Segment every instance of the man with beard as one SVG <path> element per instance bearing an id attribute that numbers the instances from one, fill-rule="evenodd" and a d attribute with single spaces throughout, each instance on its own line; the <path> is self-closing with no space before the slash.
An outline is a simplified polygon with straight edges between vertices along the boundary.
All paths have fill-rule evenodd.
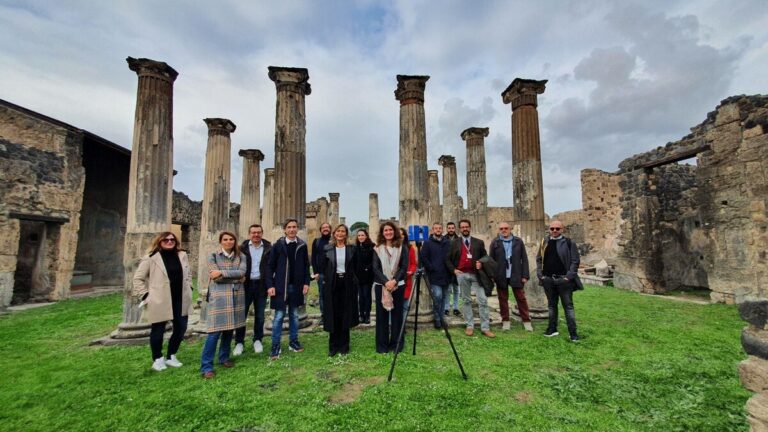
<path id="1" fill-rule="evenodd" d="M 434 327 L 438 329 L 442 328 L 441 323 L 443 318 L 442 314 L 443 310 L 443 298 L 447 293 L 448 285 L 452 278 L 445 264 L 445 259 L 448 253 L 450 247 L 450 243 L 442 234 L 442 224 L 439 222 L 435 222 L 432 227 L 432 234 L 426 242 L 422 245 L 420 256 L 420 261 L 424 268 L 433 296 Z"/>

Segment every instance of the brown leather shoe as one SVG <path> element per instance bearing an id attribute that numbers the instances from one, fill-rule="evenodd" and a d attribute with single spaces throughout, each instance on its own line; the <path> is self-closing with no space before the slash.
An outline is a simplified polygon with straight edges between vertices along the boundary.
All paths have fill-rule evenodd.
<path id="1" fill-rule="evenodd" d="M 202 376 L 202 378 L 207 380 L 211 379 L 215 377 L 215 372 L 211 371 L 209 372 L 205 372 Z"/>
<path id="2" fill-rule="evenodd" d="M 480 332 L 485 336 L 489 338 L 494 338 L 497 336 L 489 330 L 485 330 Z"/>
<path id="3" fill-rule="evenodd" d="M 224 362 L 221 365 L 226 368 L 231 368 L 235 366 L 234 362 L 230 361 L 232 360 L 228 360 Z"/>
<path id="4" fill-rule="evenodd" d="M 470 327 L 466 327 L 468 328 L 465 328 L 465 335 L 469 336 L 473 336 L 474 332 L 474 329 Z"/>

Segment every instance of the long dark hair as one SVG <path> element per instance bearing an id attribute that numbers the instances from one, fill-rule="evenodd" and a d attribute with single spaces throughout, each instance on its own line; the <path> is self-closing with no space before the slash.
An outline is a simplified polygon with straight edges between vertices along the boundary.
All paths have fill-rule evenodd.
<path id="1" fill-rule="evenodd" d="M 392 247 L 400 247 L 402 244 L 402 239 L 401 234 L 397 226 L 394 222 L 390 221 L 386 221 L 380 226 L 377 239 L 377 245 L 386 245 L 386 240 L 383 234 L 384 228 L 388 226 L 392 228 L 394 232 L 394 236 L 392 240 Z"/>
<path id="2" fill-rule="evenodd" d="M 366 239 L 362 243 L 357 240 L 356 238 L 356 245 L 361 246 L 374 246 L 374 242 L 372 241 L 368 232 L 365 228 L 361 228 L 356 231 L 356 237 L 358 233 L 362 232 L 366 235 Z"/>

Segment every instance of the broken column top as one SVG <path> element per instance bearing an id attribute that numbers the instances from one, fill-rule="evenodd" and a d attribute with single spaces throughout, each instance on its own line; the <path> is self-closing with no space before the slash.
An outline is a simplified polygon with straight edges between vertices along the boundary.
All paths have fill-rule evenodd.
<path id="1" fill-rule="evenodd" d="M 394 93 L 396 100 L 400 101 L 402 105 L 413 103 L 423 103 L 426 81 L 430 78 L 429 76 L 415 75 L 397 75 L 397 87 Z"/>
<path id="2" fill-rule="evenodd" d="M 475 137 L 487 137 L 489 134 L 489 128 L 470 127 L 461 132 L 461 138 L 466 141 L 468 138 Z"/>
<path id="3" fill-rule="evenodd" d="M 502 93 L 503 102 L 507 104 L 511 103 L 514 110 L 517 106 L 530 105 L 537 106 L 537 94 L 542 94 L 545 90 L 545 86 L 548 80 L 536 80 L 516 78 Z"/>
<path id="4" fill-rule="evenodd" d="M 309 76 L 307 68 L 278 67 L 276 66 L 268 66 L 269 71 L 268 75 L 271 80 L 274 81 L 278 90 L 286 90 L 301 93 L 305 95 L 311 94 L 311 87 L 308 82 Z"/>
<path id="5" fill-rule="evenodd" d="M 455 157 L 450 155 L 442 155 L 438 160 L 438 164 L 442 166 L 455 166 L 456 162 L 455 161 Z"/>
<path id="6" fill-rule="evenodd" d="M 438 170 L 428 170 L 428 175 L 431 176 L 437 177 L 438 175 Z"/>
<path id="7" fill-rule="evenodd" d="M 275 172 L 275 169 L 273 168 L 266 168 L 265 171 L 265 176 L 273 176 Z"/>
<path id="8" fill-rule="evenodd" d="M 264 154 L 260 150 L 256 149 L 242 149 L 238 151 L 238 155 L 245 158 L 245 159 L 263 161 L 264 159 Z"/>
<path id="9" fill-rule="evenodd" d="M 207 125 L 210 132 L 215 131 L 219 131 L 227 133 L 231 133 L 235 131 L 236 126 L 233 122 L 228 119 L 220 118 L 205 118 L 204 121 Z"/>
<path id="10" fill-rule="evenodd" d="M 378 198 L 378 193 L 369 193 L 369 198 Z"/>
<path id="11" fill-rule="evenodd" d="M 340 195 L 340 193 L 329 193 L 330 201 L 333 202 L 338 202 Z"/>
<path id="12" fill-rule="evenodd" d="M 129 66 L 129 69 L 135 72 L 140 76 L 153 76 L 172 82 L 177 78 L 178 72 L 166 63 L 144 58 L 137 59 L 132 57 L 127 57 L 126 60 Z"/>

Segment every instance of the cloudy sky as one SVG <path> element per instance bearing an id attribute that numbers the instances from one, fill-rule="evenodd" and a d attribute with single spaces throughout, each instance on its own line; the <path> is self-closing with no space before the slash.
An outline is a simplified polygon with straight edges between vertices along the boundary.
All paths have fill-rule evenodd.
<path id="1" fill-rule="evenodd" d="M 726 96 L 768 92 L 768 5 L 765 0 L 565 1 L 290 1 L 28 1 L 0 0 L 0 97 L 94 133 L 128 148 L 131 144 L 137 77 L 127 67 L 125 57 L 144 57 L 167 62 L 180 73 L 174 88 L 175 189 L 201 200 L 207 130 L 202 118 L 229 117 L 238 127 L 232 138 L 232 201 L 239 201 L 242 164 L 236 150 L 256 147 L 265 153 L 264 169 L 274 164 L 275 87 L 266 74 L 268 65 L 308 68 L 313 92 L 306 98 L 308 201 L 333 192 L 341 192 L 341 213 L 350 222 L 367 219 L 367 194 L 379 193 L 381 217 L 397 216 L 397 187 L 399 104 L 394 98 L 397 74 L 428 75 L 425 106 L 430 169 L 438 169 L 437 160 L 443 153 L 457 156 L 460 195 L 466 196 L 465 147 L 459 132 L 468 127 L 490 127 L 486 148 L 489 206 L 512 206 L 510 107 L 502 103 L 500 94 L 515 77 L 550 80 L 539 104 L 546 211 L 550 214 L 582 207 L 578 172 L 586 167 L 614 171 L 622 159 L 681 138 Z"/>

